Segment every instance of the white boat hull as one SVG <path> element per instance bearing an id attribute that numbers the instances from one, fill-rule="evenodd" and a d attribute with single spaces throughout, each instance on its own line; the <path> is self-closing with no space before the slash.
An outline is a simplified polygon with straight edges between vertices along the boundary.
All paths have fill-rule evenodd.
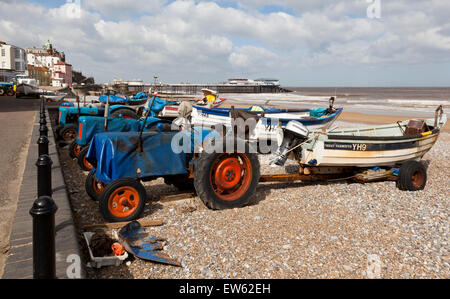
<path id="1" fill-rule="evenodd" d="M 256 125 L 255 129 L 250 134 L 249 140 L 256 141 L 269 140 L 273 142 L 275 141 L 279 142 L 283 135 L 282 130 L 283 126 L 279 123 L 275 123 L 267 124 L 268 119 L 275 120 L 273 119 L 286 120 L 286 119 L 295 120 L 302 122 L 310 116 L 309 112 L 294 112 L 292 113 L 272 113 L 264 118 L 260 118 Z M 205 113 L 200 110 L 193 107 L 191 124 L 194 126 L 213 127 L 219 125 L 223 125 L 228 128 L 230 128 L 232 122 L 230 116 L 217 115 Z M 323 121 L 312 122 L 312 124 L 308 123 L 304 125 L 311 131 L 330 127 L 334 122 L 339 114 Z"/>
<path id="2" fill-rule="evenodd" d="M 393 166 L 411 160 L 420 160 L 433 146 L 436 142 L 440 132 L 439 128 L 443 127 L 446 121 L 445 115 L 437 129 L 416 135 L 407 136 L 403 136 L 397 124 L 370 128 L 344 131 L 348 135 L 336 134 L 321 134 L 317 132 L 311 142 L 302 146 L 301 155 L 302 155 L 301 164 L 315 166 L 342 167 L 346 166 L 361 167 L 388 166 Z M 432 128 L 435 121 L 432 118 L 425 121 Z M 356 135 L 362 131 L 364 135 Z M 391 131 L 391 136 L 385 133 Z M 407 122 L 403 122 L 403 128 Z"/>

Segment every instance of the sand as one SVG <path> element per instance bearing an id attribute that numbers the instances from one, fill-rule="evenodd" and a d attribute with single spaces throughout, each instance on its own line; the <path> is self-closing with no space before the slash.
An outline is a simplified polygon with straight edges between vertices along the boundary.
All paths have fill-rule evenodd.
<path id="1" fill-rule="evenodd" d="M 343 112 L 339 118 L 339 120 L 349 122 L 361 123 L 372 124 L 387 124 L 405 120 L 410 119 L 415 117 L 402 116 L 382 115 L 367 114 L 351 112 Z M 450 132 L 450 125 L 447 121 L 447 123 L 444 127 L 443 132 Z"/>

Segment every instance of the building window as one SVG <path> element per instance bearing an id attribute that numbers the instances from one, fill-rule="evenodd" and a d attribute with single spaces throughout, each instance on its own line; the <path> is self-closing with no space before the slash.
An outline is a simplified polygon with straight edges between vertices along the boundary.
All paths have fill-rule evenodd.
<path id="1" fill-rule="evenodd" d="M 6 69 L 6 62 L 2 62 L 2 68 L 5 69 Z"/>
<path id="2" fill-rule="evenodd" d="M 15 62 L 15 70 L 17 71 L 21 71 L 22 70 L 21 65 L 21 63 L 19 62 Z"/>
<path id="3" fill-rule="evenodd" d="M 4 57 L 6 56 L 6 49 L 1 49 L 1 56 Z"/>
<path id="4" fill-rule="evenodd" d="M 15 51 L 15 57 L 16 59 L 20 59 L 20 57 L 21 59 L 20 50 L 16 48 Z"/>

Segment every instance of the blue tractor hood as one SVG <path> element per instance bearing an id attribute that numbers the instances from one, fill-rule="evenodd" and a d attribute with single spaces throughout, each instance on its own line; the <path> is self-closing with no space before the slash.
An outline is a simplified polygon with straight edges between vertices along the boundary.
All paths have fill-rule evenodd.
<path id="1" fill-rule="evenodd" d="M 95 134 L 106 132 L 137 132 L 141 129 L 144 119 L 137 120 L 133 119 L 119 118 L 108 118 L 107 129 L 105 130 L 105 117 L 83 116 L 79 118 L 79 125 L 77 139 L 76 141 L 78 145 L 84 146 L 88 144 L 93 138 Z M 144 131 L 151 128 L 156 124 L 160 122 L 167 122 L 153 117 L 148 117 Z"/>
<path id="2" fill-rule="evenodd" d="M 150 132 L 143 133 L 142 138 L 142 153 L 138 149 L 139 132 L 103 133 L 96 134 L 93 138 L 86 156 L 86 159 L 95 166 L 96 178 L 106 184 L 120 178 L 139 178 L 143 179 L 154 178 L 165 176 L 187 174 L 190 160 L 190 154 L 194 152 L 196 146 L 198 146 L 207 138 L 214 138 L 218 136 L 217 132 L 206 129 L 195 128 L 191 130 L 158 133 Z M 173 143 L 176 147 L 175 151 Z"/>

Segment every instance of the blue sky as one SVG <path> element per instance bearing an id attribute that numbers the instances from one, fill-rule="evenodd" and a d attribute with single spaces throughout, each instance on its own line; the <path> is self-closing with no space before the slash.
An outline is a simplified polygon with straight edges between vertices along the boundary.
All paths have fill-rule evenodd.
<path id="1" fill-rule="evenodd" d="M 152 80 L 155 73 L 165 82 L 220 82 L 232 77 L 278 77 L 284 86 L 450 86 L 450 5 L 441 0 L 380 0 L 380 18 L 370 18 L 366 11 L 370 4 L 363 0 L 284 0 L 276 1 L 264 0 L 228 1 L 186 0 L 81 0 L 81 15 L 75 18 L 67 17 L 69 6 L 66 1 L 7 0 L 3 7 L 11 13 L 0 16 L 0 39 L 23 47 L 41 45 L 49 38 L 56 48 L 65 52 L 69 61 L 75 68 L 95 77 L 98 82 L 108 82 L 115 78 Z"/>

